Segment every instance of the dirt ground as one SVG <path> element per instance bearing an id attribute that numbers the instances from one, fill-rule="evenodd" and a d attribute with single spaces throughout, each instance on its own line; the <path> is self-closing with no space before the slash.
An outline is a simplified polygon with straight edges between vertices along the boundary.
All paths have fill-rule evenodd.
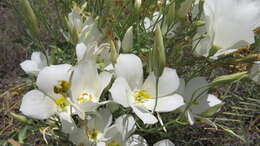
<path id="1" fill-rule="evenodd" d="M 4 96 L 0 96 L 0 139 L 16 130 L 16 126 L 19 127 L 19 124 L 10 117 L 9 114 L 11 112 L 19 112 L 20 97 L 18 92 L 8 92 L 9 89 L 18 85 L 24 81 L 20 77 L 23 73 L 19 65 L 22 61 L 28 57 L 26 49 L 22 43 L 19 26 L 19 22 L 17 21 L 13 11 L 7 3 L 7 1 L 1 0 L 0 3 L 0 95 L 3 95 L 5 92 Z"/>
<path id="2" fill-rule="evenodd" d="M 20 124 L 10 116 L 10 112 L 14 112 L 18 113 L 21 99 L 21 95 L 29 88 L 20 88 L 19 86 L 26 81 L 21 77 L 24 74 L 19 65 L 23 60 L 30 57 L 30 53 L 26 47 L 29 46 L 22 43 L 24 43 L 21 33 L 22 29 L 21 23 L 17 20 L 13 9 L 5 2 L 9 0 L 0 0 L 0 140 L 4 139 L 8 135 L 9 135 L 14 131 L 19 130 Z M 196 137 L 200 138 L 203 142 L 203 138 L 206 141 L 213 141 L 216 145 L 219 141 L 219 145 L 224 145 L 222 141 L 225 141 L 225 135 L 220 131 L 216 131 L 212 128 L 201 126 L 197 126 L 195 127 L 190 127 L 185 129 L 189 132 L 184 132 L 183 134 L 176 137 L 178 139 L 185 137 L 185 139 L 189 139 L 189 136 Z M 235 137 L 234 139 L 226 141 L 225 145 L 250 145 L 253 143 L 247 144 L 241 144 Z M 256 140 L 258 136 L 257 132 L 250 132 L 249 137 L 256 141 L 260 141 L 260 140 Z M 39 145 L 43 140 L 36 140 L 32 140 L 33 145 Z M 19 92 L 12 92 L 12 88 L 18 86 L 17 90 Z M 37 138 L 41 139 L 41 135 Z M 195 129 L 198 128 L 198 130 Z"/>

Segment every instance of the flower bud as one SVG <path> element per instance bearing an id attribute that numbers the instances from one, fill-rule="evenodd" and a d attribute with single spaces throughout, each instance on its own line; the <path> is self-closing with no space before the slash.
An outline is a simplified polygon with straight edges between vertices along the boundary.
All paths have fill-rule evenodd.
<path id="1" fill-rule="evenodd" d="M 79 38 L 77 28 L 71 23 L 67 20 L 66 23 L 67 21 L 67 26 L 69 34 L 69 38 L 68 39 L 72 44 L 76 45 L 78 42 Z"/>
<path id="2" fill-rule="evenodd" d="M 170 25 L 174 23 L 175 17 L 175 12 L 176 14 L 175 9 L 176 11 L 175 7 L 175 5 L 176 7 L 175 2 L 174 2 L 170 4 L 169 7 L 168 12 L 166 18 L 167 18 L 166 21 L 168 25 Z"/>
<path id="3" fill-rule="evenodd" d="M 19 4 L 20 8 L 19 6 L 20 9 L 19 9 L 22 16 L 32 36 L 33 37 L 38 38 L 39 36 L 39 32 L 37 19 L 35 14 L 28 0 L 19 0 Z"/>
<path id="4" fill-rule="evenodd" d="M 131 27 L 133 26 L 129 27 L 125 34 L 123 39 L 122 42 L 122 46 L 123 52 L 130 52 L 133 48 L 133 27 Z"/>
<path id="5" fill-rule="evenodd" d="M 236 59 L 235 62 L 242 62 L 247 63 L 251 63 L 255 61 L 260 61 L 259 56 L 260 58 L 260 54 L 252 54 L 247 56 L 246 56 L 240 59 Z"/>
<path id="6" fill-rule="evenodd" d="M 213 86 L 225 84 L 233 82 L 237 80 L 239 80 L 245 77 L 247 77 L 248 73 L 246 72 L 240 72 L 232 74 L 228 75 L 225 75 L 218 77 L 215 79 L 210 83 L 209 82 L 209 86 Z"/>
<path id="7" fill-rule="evenodd" d="M 153 70 L 156 76 L 159 77 L 162 75 L 166 62 L 165 50 L 163 40 L 162 33 L 159 25 L 157 23 L 155 31 L 155 49 L 154 47 L 152 55 L 153 57 Z"/>
<path id="8" fill-rule="evenodd" d="M 110 60 L 113 65 L 115 65 L 118 57 L 119 55 L 115 46 L 113 40 L 111 40 L 111 46 L 110 50 L 111 48 L 110 53 Z"/>
<path id="9" fill-rule="evenodd" d="M 260 61 L 257 61 L 257 63 L 256 61 L 250 70 L 249 74 L 249 78 L 250 78 L 257 83 L 260 84 Z"/>
<path id="10" fill-rule="evenodd" d="M 136 10 L 139 10 L 141 6 L 142 2 L 142 0 L 135 0 L 134 6 Z"/>
<path id="11" fill-rule="evenodd" d="M 31 120 L 26 117 L 22 115 L 21 115 L 11 112 L 10 115 L 15 119 L 19 121 L 24 123 L 31 124 L 32 122 L 32 120 Z"/>

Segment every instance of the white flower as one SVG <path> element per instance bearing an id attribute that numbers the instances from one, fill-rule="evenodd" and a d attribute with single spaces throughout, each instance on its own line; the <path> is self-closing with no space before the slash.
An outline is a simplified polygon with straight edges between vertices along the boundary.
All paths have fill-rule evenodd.
<path id="1" fill-rule="evenodd" d="M 115 128 L 106 134 L 111 135 L 113 135 L 110 140 L 106 142 L 107 146 L 144 146 L 148 146 L 147 142 L 142 136 L 135 134 L 133 134 L 136 128 L 135 122 L 134 118 L 130 115 L 127 115 L 125 114 L 116 119 L 116 120 L 113 126 Z"/>
<path id="2" fill-rule="evenodd" d="M 21 105 L 20 110 L 23 114 L 32 118 L 39 119 L 47 119 L 53 115 L 56 114 L 59 116 L 62 124 L 62 131 L 66 133 L 70 133 L 72 130 L 74 123 L 73 119 L 70 117 L 69 104 L 67 101 L 65 96 L 59 93 L 54 93 L 54 88 L 58 88 L 62 89 L 68 88 L 69 84 L 66 83 L 68 83 L 71 72 L 70 71 L 71 65 L 65 64 L 61 64 L 63 65 L 52 65 L 48 67 L 45 67 L 39 74 L 36 83 L 39 89 L 40 90 L 32 90 L 25 94 L 23 97 Z"/>
<path id="3" fill-rule="evenodd" d="M 220 49 L 214 57 L 215 60 L 219 55 L 230 53 L 230 49 L 234 51 L 238 48 L 245 47 L 255 42 L 253 30 L 259 26 L 260 20 L 260 1 L 254 0 L 206 0 L 204 4 L 204 18 L 206 22 L 205 27 L 198 28 L 198 34 L 194 37 L 197 38 L 202 34 L 207 33 L 207 37 L 201 40 L 195 50 L 196 54 L 204 56 L 209 56 L 209 52 L 213 45 L 218 47 Z M 194 46 L 197 42 L 195 40 Z"/>
<path id="4" fill-rule="evenodd" d="M 113 137 L 117 137 L 114 135 L 119 135 L 119 131 L 117 130 L 115 125 L 112 125 L 112 116 L 111 112 L 107 109 L 102 109 L 102 110 L 96 113 L 96 115 L 91 116 L 93 117 L 88 117 L 87 121 L 86 121 L 82 127 L 78 128 L 75 129 L 70 135 L 70 139 L 73 143 L 78 145 L 81 144 L 88 146 L 91 145 L 104 146 L 102 145 L 106 146 L 107 143 L 110 143 Z"/>
<path id="5" fill-rule="evenodd" d="M 215 96 L 211 94 L 208 94 L 206 89 L 206 92 L 202 92 L 205 91 L 202 89 L 198 90 L 197 89 L 204 86 L 205 85 L 209 84 L 208 83 L 204 77 L 196 77 L 189 81 L 185 87 L 185 83 L 183 79 L 181 79 L 181 84 L 179 90 L 178 88 L 178 92 L 182 95 L 184 99 L 186 104 L 192 103 L 191 107 L 189 108 L 186 114 L 187 114 L 188 120 L 191 125 L 194 124 L 194 116 L 198 115 L 222 103 L 222 101 L 220 100 Z M 196 102 L 192 101 L 197 96 L 199 96 L 197 101 Z M 196 90 L 199 92 L 194 93 Z M 191 97 L 194 96 L 193 98 Z"/>
<path id="6" fill-rule="evenodd" d="M 259 84 L 260 84 L 260 61 L 256 61 L 252 67 L 249 73 L 249 77 L 254 81 Z"/>
<path id="7" fill-rule="evenodd" d="M 158 142 L 157 142 L 152 146 L 175 146 L 175 144 L 173 144 L 169 139 L 165 139 L 163 140 L 162 140 Z"/>
<path id="8" fill-rule="evenodd" d="M 37 76 L 40 71 L 46 66 L 47 66 L 47 60 L 43 53 L 39 52 L 33 52 L 31 58 L 31 60 L 27 60 L 23 61 L 20 65 L 23 70 L 28 74 L 34 75 Z"/>
<path id="9" fill-rule="evenodd" d="M 72 99 L 79 107 L 83 112 L 88 112 L 95 111 L 97 107 L 103 104 L 108 103 L 106 102 L 100 102 L 100 97 L 103 91 L 107 86 L 110 82 L 112 75 L 108 72 L 104 72 L 98 73 L 97 68 L 95 61 L 91 60 L 87 60 L 89 61 L 83 61 L 73 68 L 73 73 L 71 85 L 71 89 Z"/>
<path id="10" fill-rule="evenodd" d="M 163 16 L 163 15 L 159 13 L 161 12 L 156 11 L 155 13 L 154 11 L 152 18 L 146 17 L 144 19 L 144 25 L 145 29 L 147 32 L 151 32 L 155 30 L 155 24 L 158 22 L 160 22 Z"/>
<path id="11" fill-rule="evenodd" d="M 157 120 L 150 111 L 154 109 L 155 103 L 155 84 L 155 75 L 151 72 L 143 84 L 143 72 L 142 63 L 139 57 L 135 55 L 131 54 L 121 54 L 118 58 L 115 67 L 117 78 L 114 82 L 110 90 L 113 100 L 118 103 L 125 107 L 131 107 L 137 116 L 146 124 L 153 124 L 157 122 Z M 163 73 L 159 80 L 158 99 L 158 103 L 156 107 L 155 111 L 160 112 L 167 112 L 172 111 L 184 104 L 183 100 L 181 96 L 177 94 L 171 94 L 179 87 L 179 79 L 174 69 L 165 68 Z"/>
<path id="12" fill-rule="evenodd" d="M 70 25 L 76 29 L 78 37 L 78 43 L 84 43 L 88 46 L 89 45 L 94 41 L 99 41 L 99 38 L 100 40 L 102 36 L 100 32 L 97 27 L 96 21 L 91 17 L 89 16 L 85 16 L 81 13 L 81 9 L 75 6 L 72 10 L 72 11 L 68 16 L 68 21 L 69 25 Z"/>

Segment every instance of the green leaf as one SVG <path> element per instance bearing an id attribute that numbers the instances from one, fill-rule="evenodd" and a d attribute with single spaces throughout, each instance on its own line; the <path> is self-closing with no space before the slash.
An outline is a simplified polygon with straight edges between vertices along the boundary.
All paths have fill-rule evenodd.
<path id="1" fill-rule="evenodd" d="M 24 141 L 27 137 L 27 133 L 28 127 L 27 125 L 25 126 L 21 129 L 19 133 L 18 138 L 19 143 L 24 143 Z"/>
<path id="2" fill-rule="evenodd" d="M 225 128 L 222 127 L 222 128 L 224 131 L 225 132 L 228 134 L 229 134 L 238 138 L 244 142 L 246 142 L 246 140 L 244 139 L 245 138 L 237 134 L 233 131 L 231 129 Z"/>
<path id="3" fill-rule="evenodd" d="M 207 117 L 211 116 L 217 112 L 219 111 L 217 110 L 221 109 L 219 108 L 225 104 L 223 103 L 219 103 L 221 104 L 218 104 L 210 108 L 202 113 L 201 114 L 202 116 Z"/>

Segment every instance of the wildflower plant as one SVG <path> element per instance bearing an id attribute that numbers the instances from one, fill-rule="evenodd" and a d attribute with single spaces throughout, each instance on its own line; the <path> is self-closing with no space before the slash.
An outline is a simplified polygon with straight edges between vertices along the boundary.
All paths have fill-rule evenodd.
<path id="1" fill-rule="evenodd" d="M 27 120 L 42 121 L 37 124 L 29 124 L 33 127 L 47 127 L 52 130 L 46 132 L 50 135 L 56 135 L 60 141 L 66 139 L 66 143 L 77 145 L 118 146 L 148 145 L 161 146 L 174 146 L 173 142 L 175 138 L 170 136 L 172 128 L 179 128 L 196 124 L 208 124 L 216 128 L 228 130 L 214 120 L 214 114 L 221 111 L 227 99 L 216 91 L 221 86 L 227 86 L 250 79 L 258 83 L 260 74 L 259 64 L 260 56 L 254 34 L 260 22 L 259 16 L 260 8 L 259 2 L 255 0 L 136 0 L 70 0 L 54 4 L 57 9 L 54 13 L 62 25 L 50 24 L 49 20 L 44 20 L 43 24 L 39 22 L 46 17 L 37 7 L 41 6 L 46 7 L 52 5 L 48 0 L 43 3 L 31 3 L 27 0 L 18 0 L 20 5 L 25 10 L 27 18 L 22 22 L 29 23 L 28 32 L 33 37 L 32 42 L 37 49 L 32 54 L 31 60 L 27 60 L 21 63 L 21 67 L 26 74 L 35 76 L 35 80 L 31 78 L 35 84 L 32 89 L 23 95 L 20 110 L 22 115 L 16 115 L 17 120 L 23 118 Z M 51 39 L 48 43 L 43 40 L 40 31 L 44 31 L 40 26 L 45 23 L 58 30 L 46 32 L 51 36 L 56 32 L 57 37 L 50 37 Z M 243 139 L 234 133 L 229 131 L 232 135 Z M 153 140 L 149 135 L 157 135 Z M 163 136 L 155 132 L 164 132 Z"/>

